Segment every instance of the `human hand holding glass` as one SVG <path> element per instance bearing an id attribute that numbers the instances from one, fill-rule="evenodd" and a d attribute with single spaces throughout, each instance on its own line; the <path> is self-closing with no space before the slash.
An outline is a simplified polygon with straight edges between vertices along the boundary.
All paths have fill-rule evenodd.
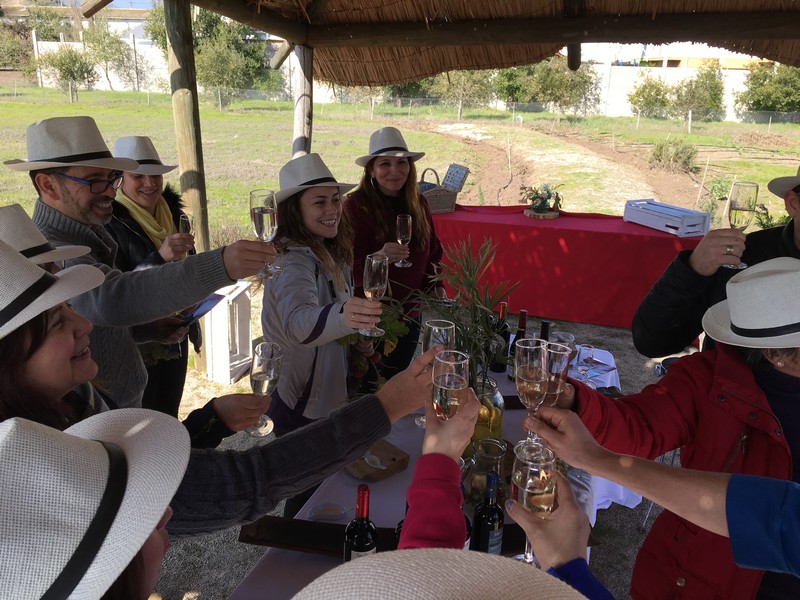
<path id="1" fill-rule="evenodd" d="M 437 345 L 444 346 L 444 350 L 453 350 L 455 346 L 455 324 L 449 321 L 443 320 L 427 320 L 423 326 L 422 339 L 422 352 L 424 353 Z M 426 425 L 426 414 L 416 415 L 415 424 L 424 429 Z"/>
<path id="2" fill-rule="evenodd" d="M 397 216 L 396 223 L 396 234 L 398 243 L 403 246 L 408 246 L 410 243 L 412 235 L 412 217 L 407 214 L 401 214 Z M 395 262 L 394 266 L 401 268 L 411 267 L 413 263 L 404 258 L 399 261 Z"/>
<path id="3" fill-rule="evenodd" d="M 534 416 L 539 407 L 543 403 L 548 386 L 549 378 L 547 367 L 547 342 L 537 338 L 524 338 L 515 341 L 516 350 L 514 358 L 515 364 L 515 381 L 518 395 L 521 402 L 526 408 L 530 416 Z M 529 431 L 527 439 L 532 442 L 538 441 L 536 434 Z"/>
<path id="4" fill-rule="evenodd" d="M 758 184 L 751 182 L 735 182 L 732 186 L 729 197 L 728 214 L 729 223 L 732 228 L 742 232 L 748 227 L 754 218 L 758 193 Z M 748 264 L 741 262 L 737 265 L 727 264 L 722 266 L 727 268 L 740 270 L 747 268 Z"/>
<path id="5" fill-rule="evenodd" d="M 440 421 L 444 421 L 453 416 L 458 410 L 458 406 L 466 400 L 468 391 L 469 357 L 464 353 L 453 350 L 442 350 L 436 354 L 433 365 L 432 378 L 433 385 L 432 400 L 434 411 Z"/>
<path id="6" fill-rule="evenodd" d="M 273 190 L 259 189 L 250 192 L 250 217 L 256 237 L 261 241 L 270 242 L 274 239 L 278 229 L 277 216 L 277 202 Z M 259 271 L 258 277 L 262 279 L 269 279 L 280 274 L 282 270 L 279 266 L 272 264 L 267 269 L 266 265 Z"/>
<path id="7" fill-rule="evenodd" d="M 282 350 L 278 344 L 270 342 L 261 342 L 255 346 L 250 371 L 250 381 L 253 394 L 261 397 L 270 396 L 277 386 L 280 373 Z M 247 433 L 254 437 L 263 437 L 271 433 L 274 427 L 274 422 L 266 414 L 262 414 L 257 425 L 246 429 Z"/>
<path id="8" fill-rule="evenodd" d="M 183 233 L 193 235 L 194 233 L 194 217 L 191 215 L 185 213 L 180 215 L 179 222 L 179 233 Z"/>
<path id="9" fill-rule="evenodd" d="M 555 454 L 551 449 L 541 444 L 527 440 L 522 440 L 514 448 L 515 458 L 512 471 L 512 498 L 521 504 L 527 509 L 542 516 L 553 511 L 556 495 L 555 472 Z M 525 553 L 514 558 L 539 567 L 533 554 L 531 542 L 526 534 Z"/>
<path id="10" fill-rule="evenodd" d="M 388 283 L 388 257 L 381 254 L 370 254 L 365 259 L 364 264 L 363 283 L 364 296 L 369 300 L 378 301 L 384 296 Z M 384 335 L 385 331 L 376 326 L 374 326 L 368 329 L 364 328 L 358 330 L 360 334 L 372 337 L 379 337 Z"/>

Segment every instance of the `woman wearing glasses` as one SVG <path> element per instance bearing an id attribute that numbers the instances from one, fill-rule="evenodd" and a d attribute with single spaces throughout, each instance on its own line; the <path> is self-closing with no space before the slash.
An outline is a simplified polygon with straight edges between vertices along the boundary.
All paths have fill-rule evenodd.
<path id="1" fill-rule="evenodd" d="M 194 239 L 191 232 L 180 232 L 180 221 L 183 214 L 180 195 L 169 186 L 164 186 L 163 175 L 175 169 L 175 165 L 163 164 L 150 138 L 142 136 L 130 136 L 117 139 L 113 156 L 135 160 L 139 163 L 138 168 L 124 172 L 121 187 L 114 202 L 112 219 L 106 226 L 118 245 L 114 264 L 123 272 L 160 265 L 182 259 L 188 253 L 194 253 Z M 168 331 L 167 336 L 155 341 L 144 342 L 138 345 L 149 374 L 141 406 L 177 416 L 183 392 L 188 361 L 187 329 L 178 317 L 167 317 L 150 326 L 139 328 L 140 335 L 147 340 L 161 335 L 160 331 Z M 200 342 L 200 328 L 194 323 L 188 330 L 188 337 L 199 352 Z"/>

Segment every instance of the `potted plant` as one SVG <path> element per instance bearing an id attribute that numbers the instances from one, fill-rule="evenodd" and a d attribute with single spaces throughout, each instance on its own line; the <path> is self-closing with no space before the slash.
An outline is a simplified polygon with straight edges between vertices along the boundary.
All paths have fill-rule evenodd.
<path id="1" fill-rule="evenodd" d="M 539 218 L 556 218 L 560 210 L 563 199 L 558 190 L 562 185 L 551 186 L 547 182 L 538 187 L 522 186 L 521 191 L 525 200 L 530 204 L 530 208 L 523 212 L 528 216 Z"/>

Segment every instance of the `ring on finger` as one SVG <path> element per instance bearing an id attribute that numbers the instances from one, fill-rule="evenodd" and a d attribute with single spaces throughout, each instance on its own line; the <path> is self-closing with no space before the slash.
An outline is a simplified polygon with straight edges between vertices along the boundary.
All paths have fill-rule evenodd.
<path id="1" fill-rule="evenodd" d="M 730 246 L 727 246 L 725 251 L 725 255 L 732 255 L 733 253 L 733 247 L 729 245 Z"/>

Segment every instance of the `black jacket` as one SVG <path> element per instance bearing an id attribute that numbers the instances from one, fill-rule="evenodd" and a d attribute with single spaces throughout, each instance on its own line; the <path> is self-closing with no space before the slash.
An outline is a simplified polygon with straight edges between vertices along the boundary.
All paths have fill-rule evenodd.
<path id="1" fill-rule="evenodd" d="M 633 320 L 632 329 L 634 345 L 641 354 L 650 357 L 659 357 L 683 351 L 702 331 L 702 317 L 709 307 L 726 298 L 726 285 L 728 280 L 740 271 L 721 267 L 713 276 L 701 276 L 691 269 L 688 262 L 691 251 L 687 250 L 680 253 L 669 265 L 639 306 Z M 790 221 L 786 226 L 767 229 L 748 234 L 742 260 L 750 266 L 773 258 L 786 257 L 800 258 L 800 251 L 794 244 L 794 221 Z"/>

